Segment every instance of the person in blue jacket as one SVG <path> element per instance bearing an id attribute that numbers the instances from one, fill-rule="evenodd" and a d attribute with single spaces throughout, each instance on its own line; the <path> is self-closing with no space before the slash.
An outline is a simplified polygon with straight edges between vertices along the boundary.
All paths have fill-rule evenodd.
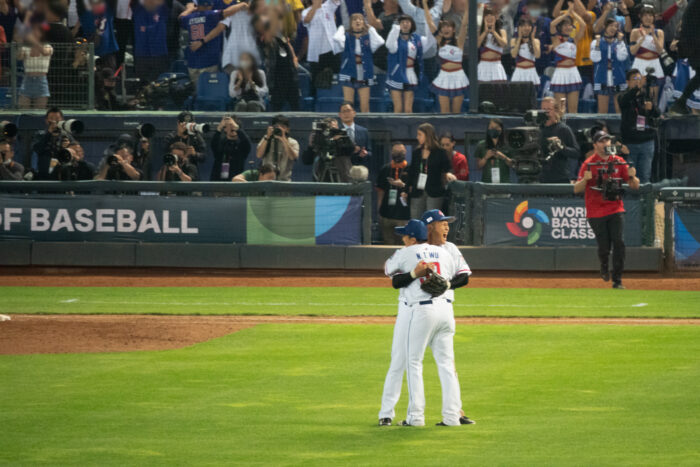
<path id="1" fill-rule="evenodd" d="M 117 53 L 119 49 L 116 38 L 114 26 L 114 21 L 116 5 L 116 0 L 90 0 L 88 9 L 83 1 L 79 0 L 76 5 L 79 20 L 84 37 L 90 42 L 94 42 L 94 52 L 96 56 L 100 57 L 100 67 L 116 68 L 117 62 Z"/>
<path id="2" fill-rule="evenodd" d="M 594 90 L 597 97 L 598 107 L 598 113 L 608 113 L 610 97 L 614 96 L 614 101 L 616 113 L 620 112 L 619 104 L 616 97 L 621 92 L 625 90 L 627 86 L 625 77 L 629 63 L 628 59 L 629 55 L 627 46 L 624 40 L 624 34 L 619 31 L 619 24 L 614 18 L 607 18 L 602 36 L 597 35 L 591 43 L 590 57 L 594 64 Z"/>

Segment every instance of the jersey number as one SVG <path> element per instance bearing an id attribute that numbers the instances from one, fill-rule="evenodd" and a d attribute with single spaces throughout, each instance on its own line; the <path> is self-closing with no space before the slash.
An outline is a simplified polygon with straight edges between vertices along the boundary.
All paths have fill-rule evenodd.
<path id="1" fill-rule="evenodd" d="M 426 264 L 432 265 L 435 267 L 433 271 L 439 275 L 440 275 L 441 271 L 439 262 L 429 262 Z M 425 280 L 426 279 L 425 276 L 420 278 L 420 283 L 422 284 Z"/>
<path id="2" fill-rule="evenodd" d="M 196 24 L 191 26 L 190 27 L 190 41 L 196 41 L 202 39 L 204 39 L 205 35 L 204 30 L 204 24 Z"/>

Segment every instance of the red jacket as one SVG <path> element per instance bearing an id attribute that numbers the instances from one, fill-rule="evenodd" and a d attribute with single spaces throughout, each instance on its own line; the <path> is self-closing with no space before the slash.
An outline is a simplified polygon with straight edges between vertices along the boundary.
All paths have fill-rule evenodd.
<path id="1" fill-rule="evenodd" d="M 457 178 L 458 180 L 465 181 L 469 180 L 469 169 L 466 156 L 456 151 L 455 150 L 452 159 L 452 163 L 453 173 Z"/>
<path id="2" fill-rule="evenodd" d="M 586 183 L 585 196 L 586 216 L 589 218 L 600 218 L 624 211 L 623 200 L 612 201 L 604 200 L 601 191 L 591 188 L 597 185 L 598 172 L 601 166 L 591 166 L 592 178 Z M 586 159 L 579 170 L 578 180 L 582 180 L 586 171 L 589 170 L 588 164 L 602 162 L 608 160 L 601 158 L 598 154 L 594 154 Z M 624 182 L 629 182 L 628 166 L 624 165 L 617 165 L 613 176 L 622 178 Z M 621 163 L 626 163 L 624 159 L 618 156 L 612 156 L 615 161 Z M 600 175 L 606 178 L 607 175 Z"/>

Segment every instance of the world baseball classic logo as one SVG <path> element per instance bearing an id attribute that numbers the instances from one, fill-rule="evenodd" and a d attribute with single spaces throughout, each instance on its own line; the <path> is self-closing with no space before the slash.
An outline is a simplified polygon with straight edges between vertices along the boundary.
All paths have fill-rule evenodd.
<path id="1" fill-rule="evenodd" d="M 528 201 L 524 201 L 516 207 L 514 214 L 514 222 L 506 222 L 508 230 L 515 236 L 520 237 L 527 237 L 527 244 L 531 245 L 537 242 L 541 236 L 542 228 L 542 224 L 550 224 L 548 216 L 542 211 L 538 209 L 528 209 Z"/>

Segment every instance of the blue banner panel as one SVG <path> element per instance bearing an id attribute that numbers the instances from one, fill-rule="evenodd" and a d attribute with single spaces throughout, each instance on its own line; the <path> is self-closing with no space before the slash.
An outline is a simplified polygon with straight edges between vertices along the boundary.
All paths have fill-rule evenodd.
<path id="1" fill-rule="evenodd" d="M 674 252 L 676 267 L 683 268 L 700 269 L 700 208 L 680 206 L 674 209 Z"/>
<path id="2" fill-rule="evenodd" d="M 484 245 L 522 246 L 596 246 L 594 234 L 587 221 L 584 200 L 580 198 L 526 198 L 514 196 L 510 198 L 486 198 L 484 209 Z M 639 200 L 625 200 L 626 213 L 625 220 L 625 243 L 629 246 L 641 246 L 641 204 Z"/>
<path id="3" fill-rule="evenodd" d="M 203 243 L 246 243 L 246 197 L 220 197 L 115 196 L 111 195 L 91 196 L 47 195 L 0 195 L 0 240 L 23 239 L 39 241 L 180 242 Z"/>

